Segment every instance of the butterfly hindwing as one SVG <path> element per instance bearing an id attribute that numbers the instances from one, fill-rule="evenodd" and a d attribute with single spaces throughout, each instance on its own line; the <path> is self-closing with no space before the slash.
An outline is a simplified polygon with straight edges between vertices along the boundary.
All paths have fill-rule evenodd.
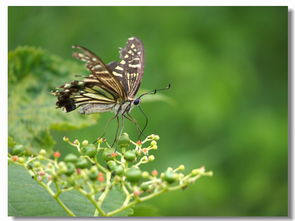
<path id="1" fill-rule="evenodd" d="M 56 104 L 58 108 L 64 108 L 66 112 L 72 111 L 81 106 L 90 104 L 103 105 L 110 105 L 116 103 L 116 97 L 112 94 L 100 87 L 100 85 L 95 82 L 90 82 L 83 80 L 85 81 L 74 81 L 65 84 L 56 89 L 53 93 L 57 97 L 58 101 L 57 100 Z"/>

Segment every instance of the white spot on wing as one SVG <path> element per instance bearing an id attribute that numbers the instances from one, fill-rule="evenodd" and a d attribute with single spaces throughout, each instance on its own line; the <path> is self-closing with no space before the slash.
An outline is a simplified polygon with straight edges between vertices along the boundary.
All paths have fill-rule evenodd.
<path id="1" fill-rule="evenodd" d="M 97 69 L 101 68 L 101 65 L 98 64 L 98 65 L 93 66 L 93 69 Z"/>
<path id="2" fill-rule="evenodd" d="M 64 88 L 69 88 L 70 86 L 69 82 L 68 84 L 67 82 L 64 86 Z"/>
<path id="3" fill-rule="evenodd" d="M 114 69 L 120 70 L 124 70 L 122 67 L 118 66 Z"/>
<path id="4" fill-rule="evenodd" d="M 122 77 L 122 74 L 118 73 L 114 71 L 112 73 L 116 76 Z"/>
<path id="5" fill-rule="evenodd" d="M 132 55 L 134 55 L 134 53 L 130 50 L 127 52 Z"/>
<path id="6" fill-rule="evenodd" d="M 124 65 L 126 62 L 123 60 L 119 63 L 122 64 Z"/>
<path id="7" fill-rule="evenodd" d="M 142 66 L 140 64 L 136 64 L 136 65 L 129 64 L 129 67 L 134 68 L 140 68 Z"/>

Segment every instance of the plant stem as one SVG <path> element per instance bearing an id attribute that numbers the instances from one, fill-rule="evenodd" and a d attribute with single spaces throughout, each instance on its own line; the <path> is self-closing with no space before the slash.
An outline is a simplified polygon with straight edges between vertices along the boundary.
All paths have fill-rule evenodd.
<path id="1" fill-rule="evenodd" d="M 106 174 L 106 187 L 104 191 L 101 195 L 98 200 L 98 205 L 101 206 L 105 198 L 109 192 L 111 185 L 111 174 L 112 173 L 108 172 Z"/>
<path id="2" fill-rule="evenodd" d="M 159 191 L 144 197 L 140 198 L 136 200 L 134 200 L 127 205 L 125 207 L 124 205 L 121 207 L 106 214 L 106 216 L 112 216 L 135 205 L 139 202 L 142 202 L 152 198 L 159 195 L 168 190 L 167 188 L 163 188 L 163 189 Z"/>
<path id="3" fill-rule="evenodd" d="M 94 214 L 95 215 L 96 215 L 97 217 L 98 213 L 102 216 L 106 216 L 105 212 L 102 209 L 98 204 L 95 199 L 94 196 L 89 194 L 85 191 L 79 188 L 78 191 L 83 195 L 95 206 L 96 210 Z"/>
<path id="4" fill-rule="evenodd" d="M 66 212 L 69 216 L 76 216 L 62 201 L 59 197 L 59 193 L 58 195 L 53 192 L 51 188 L 42 182 L 39 182 L 37 181 L 42 187 L 48 191 L 48 192 L 58 203 Z"/>

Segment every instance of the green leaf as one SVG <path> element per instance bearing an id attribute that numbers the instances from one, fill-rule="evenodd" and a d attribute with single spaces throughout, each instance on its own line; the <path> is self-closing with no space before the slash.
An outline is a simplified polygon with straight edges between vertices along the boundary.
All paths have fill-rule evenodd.
<path id="1" fill-rule="evenodd" d="M 8 184 L 8 203 L 9 201 L 8 212 L 9 216 L 67 216 L 66 212 L 59 205 L 49 194 L 46 190 L 41 187 L 29 174 L 23 167 L 13 164 L 9 164 L 8 171 L 9 169 Z M 93 205 L 83 196 L 78 191 L 70 191 L 61 194 L 60 198 L 69 209 L 77 216 L 93 216 L 95 209 Z M 103 205 L 103 209 L 108 212 L 118 208 L 121 206 L 124 200 L 124 194 L 117 188 L 113 188 L 110 192 Z M 128 209 L 116 215 L 117 216 L 125 216 L 130 215 L 134 212 L 132 209 Z"/>
<path id="2" fill-rule="evenodd" d="M 10 164 L 8 168 L 8 215 L 11 216 L 66 216 L 67 214 L 43 188 L 37 184 L 35 180 L 31 178 L 29 174 L 25 169 L 18 165 Z"/>
<path id="3" fill-rule="evenodd" d="M 65 113 L 55 107 L 56 98 L 50 94 L 51 90 L 67 81 L 74 79 L 74 73 L 82 73 L 85 68 L 77 63 L 66 61 L 58 57 L 54 56 L 43 50 L 31 47 L 20 47 L 9 53 L 9 73 L 8 77 L 9 85 L 9 135 L 15 142 L 23 144 L 36 151 L 41 148 L 48 149 L 52 148 L 55 143 L 50 133 L 50 129 L 66 130 L 71 129 L 76 129 L 88 126 L 96 122 L 97 115 L 87 116 L 83 116 L 76 111 L 69 113 Z"/>
<path id="4" fill-rule="evenodd" d="M 107 196 L 102 206 L 103 210 L 107 212 L 113 211 L 114 210 L 120 208 L 123 203 L 125 199 L 125 195 L 121 189 L 116 186 L 117 187 L 112 188 L 112 189 Z M 133 209 L 129 208 L 119 213 L 114 215 L 115 216 L 125 216 L 132 215 L 133 213 Z"/>

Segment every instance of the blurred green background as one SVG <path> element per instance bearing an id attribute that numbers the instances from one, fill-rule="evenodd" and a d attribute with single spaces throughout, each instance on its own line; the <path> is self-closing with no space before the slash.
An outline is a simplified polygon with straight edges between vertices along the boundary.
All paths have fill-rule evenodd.
<path id="1" fill-rule="evenodd" d="M 106 62 L 118 59 L 118 47 L 123 47 L 128 37 L 137 36 L 145 43 L 145 74 L 143 79 L 142 88 L 148 90 L 164 87 L 171 82 L 172 88 L 168 91 L 162 92 L 169 98 L 156 102 L 143 102 L 142 106 L 150 119 L 146 134 L 159 134 L 161 138 L 155 160 L 147 170 L 157 168 L 162 171 L 169 166 L 186 165 L 186 171 L 205 165 L 207 169 L 215 171 L 212 178 L 202 178 L 199 182 L 183 191 L 172 192 L 143 203 L 135 208 L 134 216 L 288 216 L 288 7 L 282 7 L 9 7 L 9 51 L 24 45 L 41 47 L 67 60 L 71 60 L 71 45 L 80 44 L 94 51 Z M 113 114 L 107 113 L 102 115 L 98 124 L 81 130 L 63 132 L 53 131 L 57 143 L 55 149 L 66 151 L 61 141 L 62 136 L 93 139 L 98 136 L 105 122 Z M 133 125 L 127 123 L 126 129 L 136 140 L 136 131 Z M 133 113 L 140 122 L 144 122 L 143 116 L 135 109 Z M 115 124 L 111 124 L 110 133 L 114 131 Z M 64 83 L 64 78 L 57 85 Z"/>

